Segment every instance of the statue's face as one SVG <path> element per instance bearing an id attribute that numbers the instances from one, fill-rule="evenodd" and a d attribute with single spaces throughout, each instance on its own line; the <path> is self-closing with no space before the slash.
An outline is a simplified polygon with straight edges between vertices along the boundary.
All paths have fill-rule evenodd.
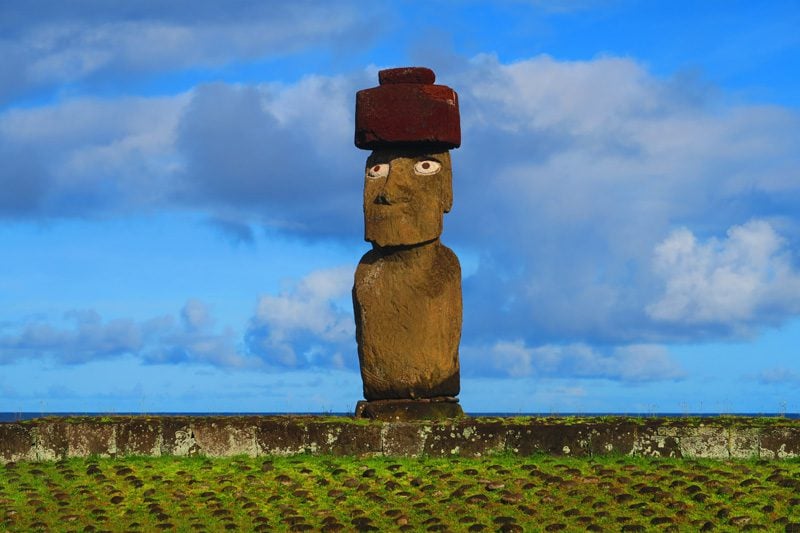
<path id="1" fill-rule="evenodd" d="M 451 209 L 452 201 L 452 172 L 449 152 L 430 153 L 417 150 L 381 149 L 373 152 L 367 160 L 365 176 L 364 196 L 365 240 L 380 247 L 416 244 L 436 239 L 441 235 L 443 214 Z"/>

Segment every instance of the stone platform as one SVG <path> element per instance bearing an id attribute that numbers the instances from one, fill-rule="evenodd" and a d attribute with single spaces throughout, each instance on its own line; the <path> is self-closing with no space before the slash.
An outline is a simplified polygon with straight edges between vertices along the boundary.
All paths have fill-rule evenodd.
<path id="1" fill-rule="evenodd" d="M 359 401 L 356 406 L 355 417 L 389 422 L 412 421 L 446 421 L 463 417 L 464 413 L 456 398 L 452 397 L 438 397 L 413 400 L 404 399 L 388 400 Z"/>
<path id="2" fill-rule="evenodd" d="M 56 417 L 0 424 L 0 462 L 54 460 L 72 457 L 147 455 L 205 456 L 323 454 L 363 456 L 463 456 L 478 457 L 496 454 L 546 454 L 584 456 L 610 454 L 665 457 L 746 458 L 777 459 L 800 457 L 800 420 L 776 418 L 715 417 L 703 418 L 573 417 L 467 417 L 443 421 L 387 422 L 341 416 L 148 416 Z"/>

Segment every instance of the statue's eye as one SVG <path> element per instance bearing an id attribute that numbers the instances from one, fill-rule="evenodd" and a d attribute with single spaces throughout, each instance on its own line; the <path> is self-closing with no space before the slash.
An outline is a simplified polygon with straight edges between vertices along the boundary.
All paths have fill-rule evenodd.
<path id="1" fill-rule="evenodd" d="M 441 165 L 438 161 L 432 160 L 423 160 L 415 163 L 414 168 L 415 173 L 421 175 L 428 175 L 437 173 L 441 169 Z"/>
<path id="2" fill-rule="evenodd" d="M 368 168 L 366 173 L 367 177 L 373 179 L 385 177 L 388 175 L 390 166 L 388 163 L 384 163 L 380 164 L 375 164 Z"/>

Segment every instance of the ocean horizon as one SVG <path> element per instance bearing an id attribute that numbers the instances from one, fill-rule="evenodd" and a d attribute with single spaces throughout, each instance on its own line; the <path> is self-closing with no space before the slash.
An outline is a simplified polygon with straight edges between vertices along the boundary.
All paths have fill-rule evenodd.
<path id="1" fill-rule="evenodd" d="M 62 412 L 0 412 L 0 423 L 15 422 L 47 417 L 108 416 L 187 416 L 195 417 L 216 416 L 262 416 L 295 415 L 336 416 L 346 417 L 353 416 L 350 412 L 195 412 L 90 412 L 64 411 Z M 619 416 L 649 418 L 657 417 L 676 418 L 698 417 L 709 418 L 724 416 L 749 417 L 769 417 L 793 419 L 800 419 L 800 413 L 775 413 L 701 412 L 683 413 L 665 412 L 520 412 L 468 412 L 466 416 L 509 417 L 562 417 L 575 416 L 588 417 Z"/>

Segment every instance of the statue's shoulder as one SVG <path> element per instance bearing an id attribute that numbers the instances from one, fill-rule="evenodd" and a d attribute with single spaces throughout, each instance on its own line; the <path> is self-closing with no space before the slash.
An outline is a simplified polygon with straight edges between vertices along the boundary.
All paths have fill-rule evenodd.
<path id="1" fill-rule="evenodd" d="M 452 272 L 456 272 L 460 275 L 461 268 L 460 267 L 460 263 L 458 258 L 452 249 L 440 243 L 437 247 L 437 264 L 443 269 Z"/>
<path id="2" fill-rule="evenodd" d="M 364 254 L 359 261 L 358 268 L 367 267 L 372 266 L 382 258 L 384 254 L 382 253 L 380 249 L 373 248 Z"/>

